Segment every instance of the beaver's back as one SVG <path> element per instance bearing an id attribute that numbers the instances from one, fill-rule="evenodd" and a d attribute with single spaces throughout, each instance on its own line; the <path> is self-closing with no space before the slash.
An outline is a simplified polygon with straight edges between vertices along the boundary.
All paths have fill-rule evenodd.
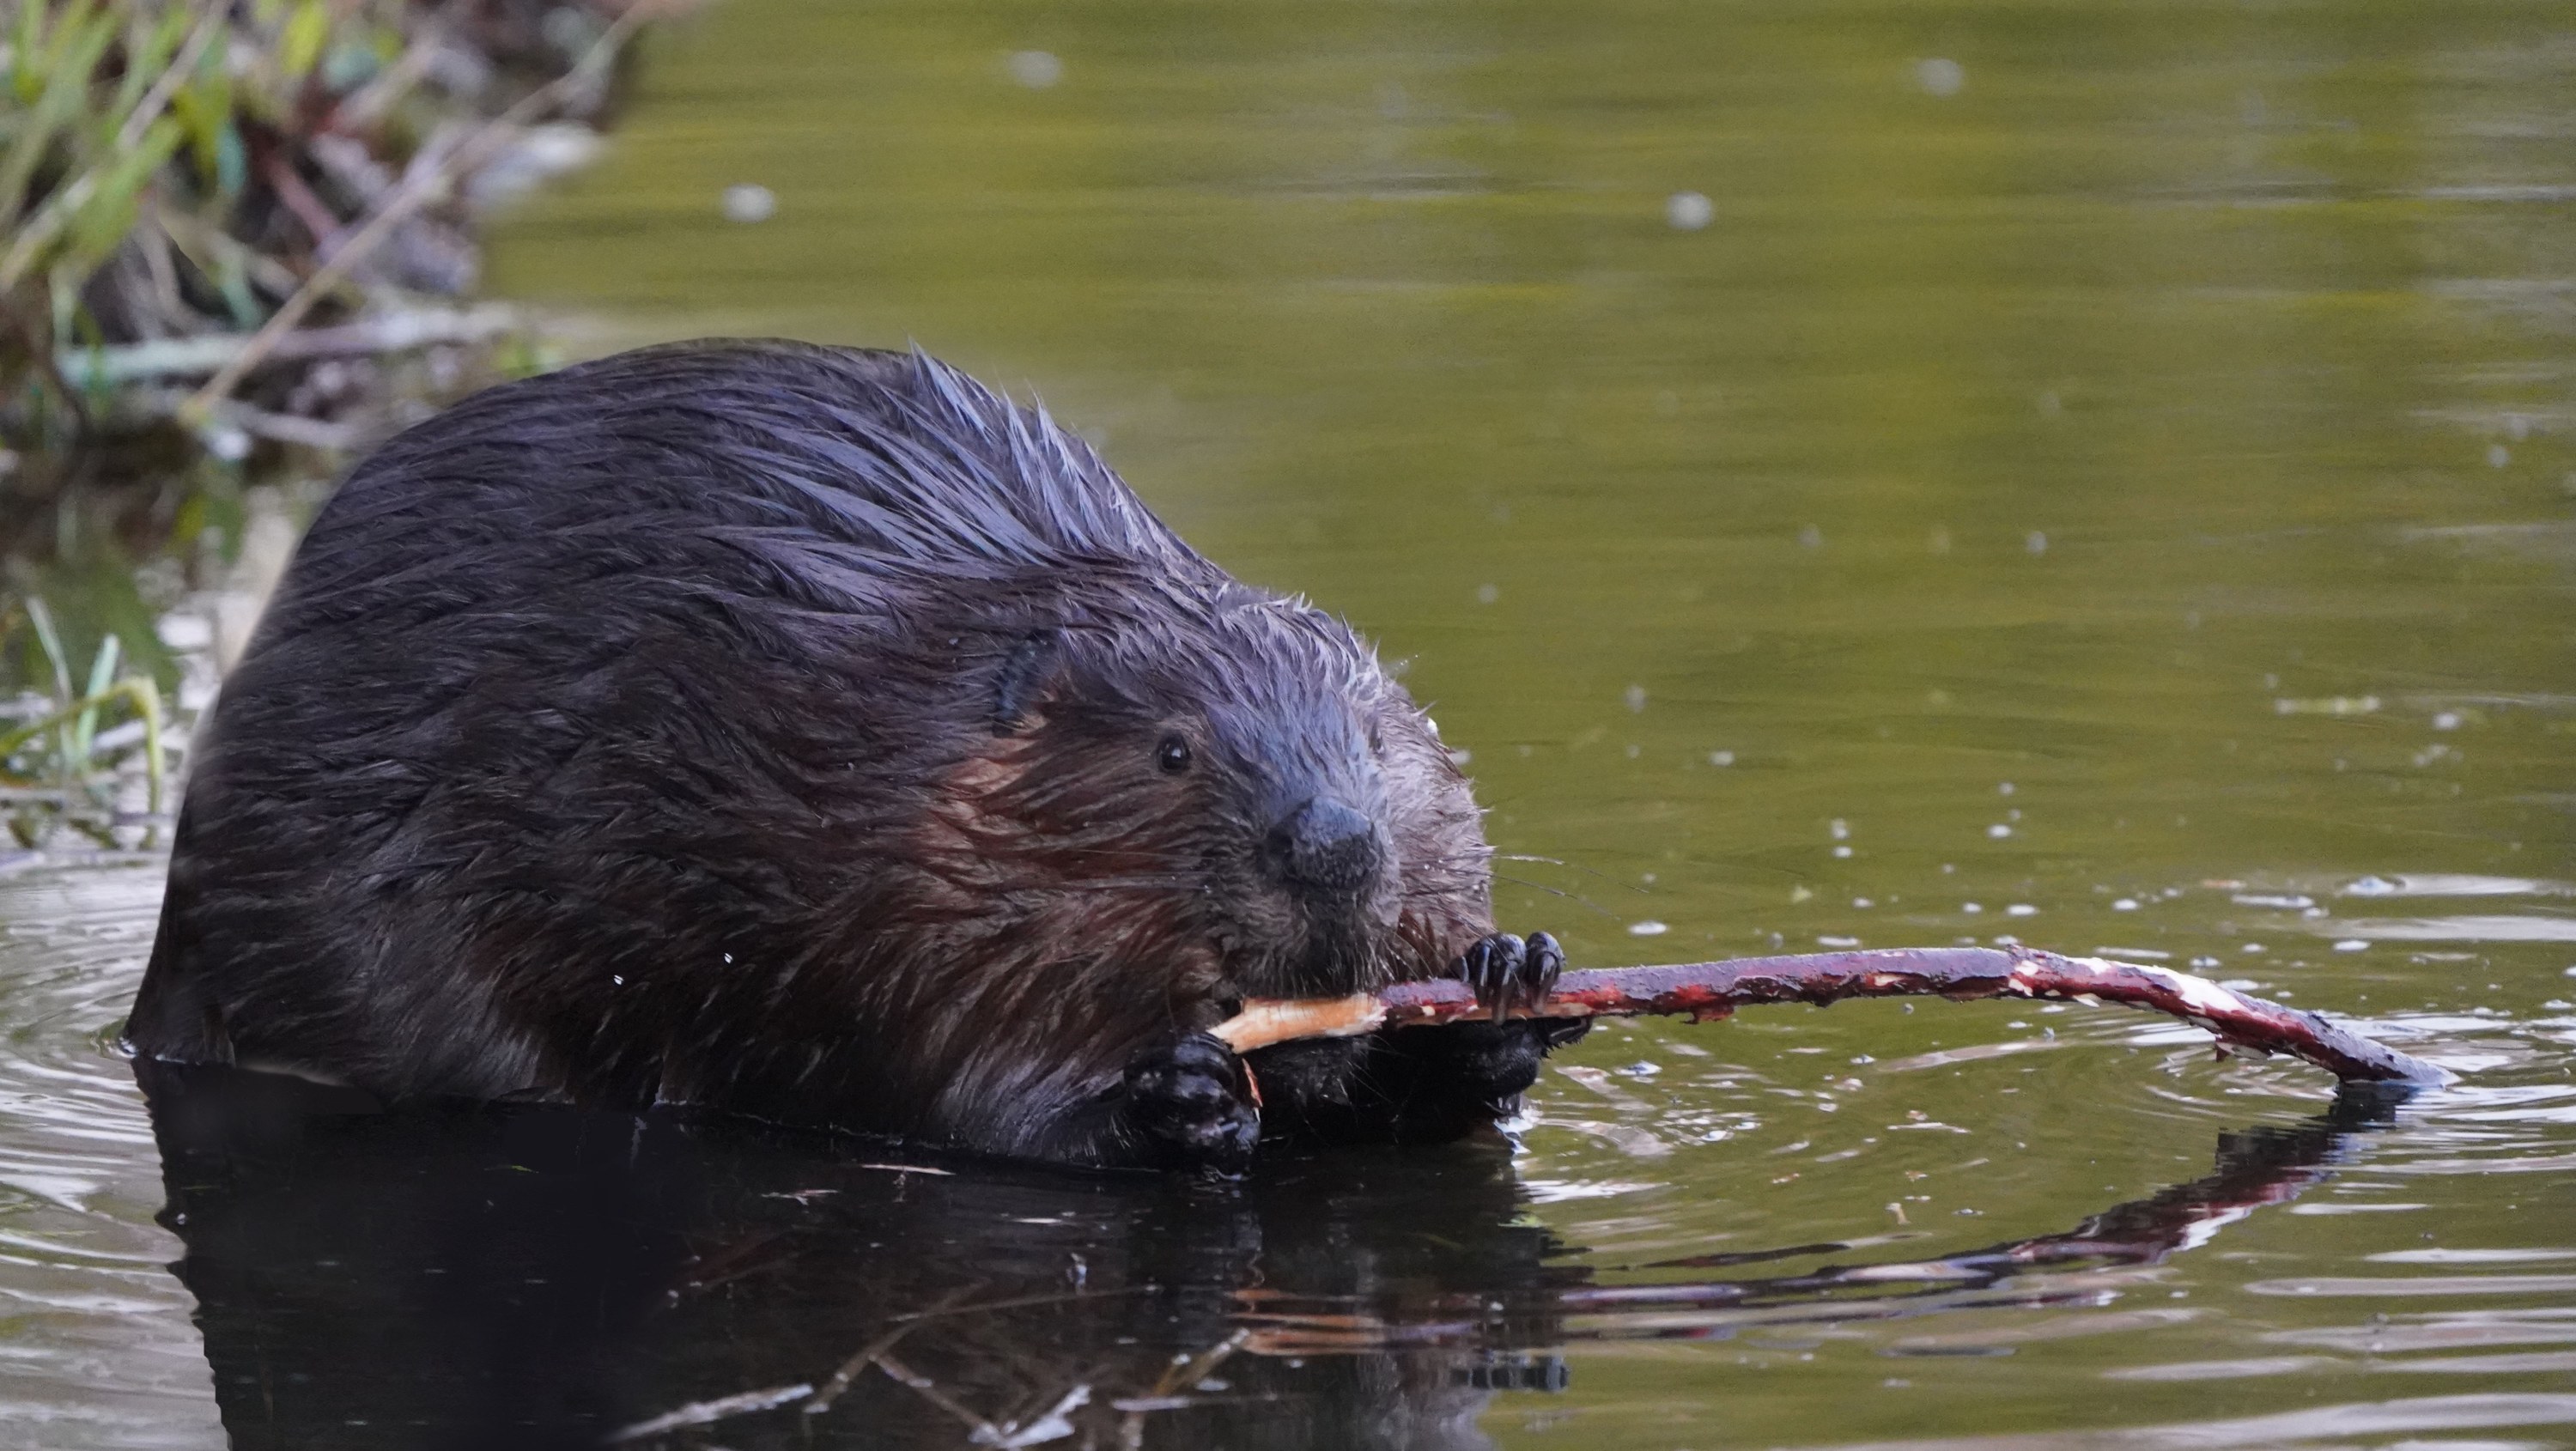
<path id="1" fill-rule="evenodd" d="M 918 761 L 980 724 L 947 687 L 943 641 L 921 639 L 924 594 L 964 595 L 1070 565 L 1221 581 L 1081 445 L 925 357 L 762 342 L 647 350 L 485 392 L 400 437 L 365 462 L 323 511 L 198 741 L 160 934 L 127 1033 L 136 1050 L 185 1061 L 261 1061 L 399 1093 L 510 1094 L 549 1081 L 537 1023 L 578 1012 L 562 1029 L 634 1044 L 582 1069 L 576 1092 L 619 1100 L 674 1095 L 664 1049 L 721 1006 L 725 974 L 656 992 L 672 961 L 717 957 L 846 889 L 868 841 L 921 810 Z M 616 979 L 609 1022 L 596 1021 L 597 986 L 498 965 L 550 955 Z"/>

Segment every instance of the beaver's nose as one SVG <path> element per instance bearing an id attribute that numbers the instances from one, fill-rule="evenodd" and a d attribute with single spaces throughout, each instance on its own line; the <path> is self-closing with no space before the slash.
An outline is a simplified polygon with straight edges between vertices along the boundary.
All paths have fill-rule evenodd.
<path id="1" fill-rule="evenodd" d="M 1347 892 L 1368 882 L 1377 872 L 1381 855 L 1373 823 L 1367 816 L 1340 801 L 1320 796 L 1306 801 L 1272 828 L 1265 846 L 1277 873 L 1295 885 L 1316 891 Z"/>

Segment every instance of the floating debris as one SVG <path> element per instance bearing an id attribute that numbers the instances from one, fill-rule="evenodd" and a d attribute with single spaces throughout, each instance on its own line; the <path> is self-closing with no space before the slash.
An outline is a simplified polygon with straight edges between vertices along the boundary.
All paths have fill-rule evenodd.
<path id="1" fill-rule="evenodd" d="M 1923 92 L 1934 97 L 1946 98 L 1957 95 L 1964 87 L 1965 75 L 1963 65 L 1951 58 L 1933 57 L 1917 61 L 1914 68 L 1916 83 Z"/>
<path id="2" fill-rule="evenodd" d="M 1020 85 L 1032 89 L 1049 89 L 1060 83 L 1064 77 L 1065 67 L 1059 56 L 1045 50 L 1030 49 L 1011 52 L 1007 58 L 1007 68 L 1011 78 Z"/>
<path id="3" fill-rule="evenodd" d="M 722 195 L 721 207 L 726 220 L 741 224 L 756 224 L 770 219 L 776 213 L 777 197 L 768 187 L 746 183 L 727 187 Z"/>

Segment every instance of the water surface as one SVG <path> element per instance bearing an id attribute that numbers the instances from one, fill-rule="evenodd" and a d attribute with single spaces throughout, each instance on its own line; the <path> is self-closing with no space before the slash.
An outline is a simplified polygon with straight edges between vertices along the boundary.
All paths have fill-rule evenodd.
<path id="1" fill-rule="evenodd" d="M 2083 1446 L 2576 1444 L 2576 862 L 2570 859 L 2576 491 L 2576 29 L 2557 5 L 1157 5 L 951 7 L 733 0 L 658 36 L 610 158 L 502 229 L 493 281 L 571 320 L 589 346 L 727 331 L 923 347 L 1048 402 L 1198 545 L 1251 580 L 1306 592 L 1379 638 L 1478 777 L 1513 925 L 1555 929 L 1586 965 L 1806 947 L 2013 940 L 2169 963 L 2357 1020 L 2467 1077 L 2415 1102 L 2339 1101 L 2303 1066 L 2215 1061 L 2198 1032 L 2110 1009 L 1881 1003 L 1599 1031 L 1544 1082 L 1518 1145 L 1280 1163 L 1240 1194 L 999 1170 L 706 1125 L 520 1113 L 371 1119 L 216 1082 L 169 1088 L 170 1188 L 127 1067 L 100 1052 L 149 942 L 152 864 L 30 861 L 3 882 L 0 1291 L 18 1303 L 1 1412 L 65 1444 L 297 1444 L 539 1444 L 622 1426 L 642 1445 L 1066 1444 L 1687 1447 L 1950 1442 Z M 769 189 L 768 221 L 727 222 L 723 192 Z"/>

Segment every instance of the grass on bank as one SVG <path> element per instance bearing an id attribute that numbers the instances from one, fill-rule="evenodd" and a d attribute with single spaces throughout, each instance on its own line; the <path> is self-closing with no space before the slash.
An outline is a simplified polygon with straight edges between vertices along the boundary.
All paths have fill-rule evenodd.
<path id="1" fill-rule="evenodd" d="M 22 0 L 0 41 L 0 552 L 58 551 L 62 536 L 102 528 L 148 550 L 222 520 L 191 503 L 288 465 L 329 472 L 343 454 L 415 409 L 536 361 L 505 356 L 511 327 L 499 310 L 459 308 L 480 271 L 471 202 L 526 125 L 590 119 L 606 105 L 615 44 L 642 14 L 630 0 Z"/>
<path id="2" fill-rule="evenodd" d="M 672 0 L 22 0 L 0 12 L 0 820 L 22 847 L 72 832 L 103 845 L 128 845 L 158 829 L 188 712 L 176 706 L 182 665 L 156 634 L 165 614 L 223 589 L 255 515 L 301 517 L 356 450 L 464 392 L 548 361 L 502 308 L 467 305 L 480 270 L 473 209 L 503 186 L 542 178 L 545 147 L 512 148 L 536 127 L 595 123 L 614 97 L 626 35 Z"/>
<path id="3" fill-rule="evenodd" d="M 0 708 L 0 802 L 12 840 L 23 849 L 43 845 L 61 828 L 106 847 L 157 845 L 166 816 L 170 750 L 163 696 L 152 672 L 132 669 L 116 633 L 103 634 L 81 670 L 46 602 L 32 596 L 0 614 L 0 645 L 23 629 L 46 688 L 24 692 Z"/>

